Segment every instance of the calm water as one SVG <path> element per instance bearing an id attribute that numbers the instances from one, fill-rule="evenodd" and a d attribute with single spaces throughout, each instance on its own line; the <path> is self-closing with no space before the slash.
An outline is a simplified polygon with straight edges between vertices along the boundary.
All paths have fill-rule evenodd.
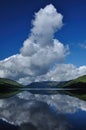
<path id="1" fill-rule="evenodd" d="M 13 97 L 5 99 L 0 99 L 0 130 L 86 130 L 86 102 L 78 99 L 78 98 L 73 97 L 63 94 L 54 94 L 48 95 L 42 94 L 44 95 L 38 94 L 31 94 L 31 93 L 27 91 L 23 91 L 23 92 L 18 94 Z"/>

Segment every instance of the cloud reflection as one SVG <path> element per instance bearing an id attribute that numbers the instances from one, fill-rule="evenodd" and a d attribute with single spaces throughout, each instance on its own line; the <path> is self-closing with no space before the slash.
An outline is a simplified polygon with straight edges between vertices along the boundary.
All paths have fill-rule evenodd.
<path id="1" fill-rule="evenodd" d="M 71 96 L 56 94 L 58 95 L 35 95 L 31 94 L 28 92 L 23 92 L 11 98 L 7 99 L 0 100 L 0 118 L 5 120 L 10 123 L 15 125 L 19 125 L 21 130 L 26 130 L 30 129 L 30 127 L 34 128 L 30 130 L 64 130 L 62 129 L 66 130 L 69 127 L 65 116 L 63 115 L 66 113 L 73 113 L 77 111 L 79 109 L 86 110 L 86 104 L 85 102 L 80 100 L 76 98 L 70 97 Z"/>

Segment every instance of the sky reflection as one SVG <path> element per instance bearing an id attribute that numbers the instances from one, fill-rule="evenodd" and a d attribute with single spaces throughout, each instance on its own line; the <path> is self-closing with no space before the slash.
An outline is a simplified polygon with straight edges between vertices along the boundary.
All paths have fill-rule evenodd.
<path id="1" fill-rule="evenodd" d="M 40 95 L 38 94 L 34 95 L 28 92 L 24 92 L 8 99 L 4 99 L 0 100 L 0 118 L 5 120 L 10 123 L 16 125 L 20 125 L 20 127 L 22 130 L 26 130 L 29 129 L 30 125 L 32 124 L 34 128 L 36 128 L 39 130 L 52 130 L 50 129 L 57 130 L 63 130 L 64 127 L 64 130 L 68 129 L 71 126 L 68 122 L 66 118 L 65 114 L 71 113 L 72 114 L 76 112 L 79 109 L 86 111 L 86 102 L 80 100 L 76 98 L 68 96 L 69 95 L 59 95 L 61 94 L 53 95 Z M 27 129 L 24 128 L 28 127 L 27 128 Z"/>

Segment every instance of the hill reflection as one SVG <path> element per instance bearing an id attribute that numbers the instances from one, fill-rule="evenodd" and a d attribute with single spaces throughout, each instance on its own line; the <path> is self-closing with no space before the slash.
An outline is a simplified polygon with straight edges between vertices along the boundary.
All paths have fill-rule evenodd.
<path id="1" fill-rule="evenodd" d="M 24 92 L 21 93 L 16 95 L 13 97 L 5 99 L 1 99 L 0 102 L 0 119 L 1 119 L 7 122 L 16 126 L 16 130 L 37 130 L 70 130 L 71 128 L 71 123 L 70 125 L 68 118 L 67 120 L 66 114 L 70 113 L 68 114 L 76 113 L 77 110 L 80 109 L 84 111 L 86 111 L 86 102 L 83 101 L 73 97 L 71 97 L 67 95 L 55 94 L 57 95 L 47 95 L 33 94 L 24 91 Z M 1 130 L 10 130 L 12 129 L 8 129 L 4 128 L 6 129 L 0 129 Z M 14 130 L 13 128 L 12 130 Z"/>

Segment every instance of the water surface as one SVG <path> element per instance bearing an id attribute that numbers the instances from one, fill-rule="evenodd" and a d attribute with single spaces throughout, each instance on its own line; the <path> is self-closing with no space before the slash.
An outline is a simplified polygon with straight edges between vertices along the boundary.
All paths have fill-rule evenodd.
<path id="1" fill-rule="evenodd" d="M 40 130 L 86 130 L 86 102 L 74 97 L 63 94 L 58 94 L 60 93 L 48 95 L 42 94 L 44 95 L 38 94 L 31 94 L 30 92 L 26 91 L 22 91 L 22 92 L 12 97 L 4 99 L 0 99 L 0 120 L 1 118 L 0 125 L 0 130 Z"/>

